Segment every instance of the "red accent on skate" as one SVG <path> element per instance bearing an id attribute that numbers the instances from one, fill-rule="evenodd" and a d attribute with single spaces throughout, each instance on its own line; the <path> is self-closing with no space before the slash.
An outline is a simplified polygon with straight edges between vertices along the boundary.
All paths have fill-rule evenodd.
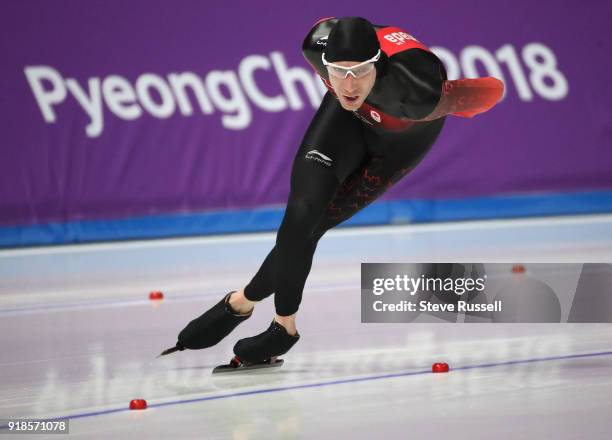
<path id="1" fill-rule="evenodd" d="M 435 373 L 445 373 L 449 371 L 449 365 L 446 363 L 434 363 L 432 366 L 432 372 Z"/>
<path id="2" fill-rule="evenodd" d="M 129 408 L 131 410 L 143 410 L 147 408 L 147 404 L 146 400 L 142 399 L 134 399 L 130 401 Z"/>
<path id="3" fill-rule="evenodd" d="M 519 274 L 525 273 L 526 269 L 525 269 L 524 265 L 520 264 L 515 264 L 517 265 L 513 265 L 512 269 L 512 273 Z"/>
<path id="4" fill-rule="evenodd" d="M 231 359 L 230 364 L 230 365 L 237 368 L 238 367 L 243 364 L 242 363 L 242 362 L 238 356 L 235 356 Z"/>
<path id="5" fill-rule="evenodd" d="M 151 300 L 161 300 L 164 298 L 164 294 L 160 291 L 152 291 L 151 293 L 150 291 L 149 298 Z"/>

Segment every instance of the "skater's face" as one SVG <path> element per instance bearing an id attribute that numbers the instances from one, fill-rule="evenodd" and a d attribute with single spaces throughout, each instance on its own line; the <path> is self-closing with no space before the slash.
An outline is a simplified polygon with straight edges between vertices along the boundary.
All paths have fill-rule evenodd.
<path id="1" fill-rule="evenodd" d="M 358 109 L 363 103 L 373 88 L 376 78 L 376 70 L 372 64 L 372 69 L 363 75 L 356 76 L 349 73 L 344 78 L 340 75 L 329 75 L 330 82 L 339 100 L 341 105 L 345 110 L 354 111 Z M 363 63 L 352 61 L 338 62 L 333 63 L 340 66 L 349 68 Z"/>

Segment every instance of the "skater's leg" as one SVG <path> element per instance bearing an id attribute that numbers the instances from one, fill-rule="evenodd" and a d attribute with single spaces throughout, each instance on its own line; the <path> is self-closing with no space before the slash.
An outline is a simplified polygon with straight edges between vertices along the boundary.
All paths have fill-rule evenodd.
<path id="1" fill-rule="evenodd" d="M 259 301 L 269 296 L 274 293 L 274 281 L 273 270 L 276 253 L 276 247 L 273 247 L 266 257 L 256 274 L 248 284 L 242 289 L 244 293 L 245 298 L 251 301 Z"/>
<path id="2" fill-rule="evenodd" d="M 322 166 L 317 162 L 300 157 L 295 162 L 290 195 L 282 222 L 277 234 L 275 249 L 276 256 L 273 269 L 275 292 L 275 305 L 278 316 L 288 316 L 293 314 L 297 311 L 301 298 L 301 294 L 312 263 L 312 259 L 316 246 L 312 234 L 339 186 L 339 182 L 332 169 Z"/>
<path id="3" fill-rule="evenodd" d="M 272 294 L 274 290 L 273 268 L 276 246 L 269 253 L 258 271 L 249 284 L 235 292 L 230 299 L 230 304 L 234 309 L 243 313 L 247 312 L 255 307 L 256 303 Z"/>
<path id="4" fill-rule="evenodd" d="M 276 291 L 275 304 L 279 304 L 276 299 L 280 295 L 295 294 L 295 301 L 299 303 L 304 284 L 312 264 L 312 259 L 316 246 L 316 241 L 312 239 L 312 232 L 320 220 L 329 202 L 337 191 L 339 183 L 333 170 L 299 155 L 294 161 L 291 180 L 291 190 L 284 217 L 278 232 L 275 246 L 268 255 L 253 280 L 244 288 L 233 294 L 229 303 L 236 311 L 247 312 L 253 309 L 256 302 L 265 298 L 272 292 Z M 290 332 L 295 333 L 291 321 L 284 320 Z M 284 313 L 284 317 L 294 313 Z"/>
<path id="5" fill-rule="evenodd" d="M 312 265 L 312 261 L 318 240 L 313 233 L 320 222 L 343 180 L 362 164 L 366 154 L 362 123 L 350 112 L 343 110 L 335 99 L 328 94 L 305 136 L 294 162 L 291 179 L 291 190 L 283 220 L 277 235 L 272 272 L 274 283 L 274 298 L 277 318 L 287 317 L 285 323 L 292 334 L 292 317 L 298 310 L 304 286 Z"/>
<path id="6" fill-rule="evenodd" d="M 342 181 L 362 164 L 366 155 L 362 124 L 349 112 L 342 110 L 337 102 L 327 99 L 322 107 L 327 110 L 321 114 L 327 117 L 315 118 L 307 133 L 294 162 L 291 181 L 291 192 L 283 220 L 278 232 L 275 247 L 251 284 L 259 283 L 262 279 L 271 282 L 275 297 L 276 316 L 272 326 L 265 333 L 237 342 L 235 349 L 237 355 L 246 353 L 249 358 L 278 356 L 286 345 L 278 344 L 276 339 L 280 333 L 284 341 L 291 345 L 297 341 L 296 314 L 301 300 L 305 282 L 312 266 L 312 260 L 319 238 L 314 232 L 325 213 L 329 204 L 337 192 Z M 256 298 L 247 285 L 246 295 L 250 299 Z M 248 348 L 257 340 L 255 352 Z"/>
<path id="7" fill-rule="evenodd" d="M 303 284 L 309 273 L 317 241 L 312 239 L 312 229 L 318 222 L 329 201 L 338 188 L 339 183 L 359 166 L 365 154 L 365 147 L 361 123 L 349 112 L 344 111 L 333 96 L 327 94 L 308 129 L 293 162 L 291 180 L 291 190 L 286 212 L 277 237 L 277 244 L 270 252 L 254 277 L 246 287 L 235 295 L 236 306 L 245 305 L 245 309 L 275 292 L 281 298 L 290 290 L 298 292 L 300 297 Z M 277 283 L 287 286 L 287 277 L 299 281 L 289 288 L 281 287 L 280 296 L 278 294 Z M 292 253 L 287 249 L 295 241 L 299 248 Z M 290 274 L 283 276 L 283 266 L 288 266 Z M 237 302 L 242 297 L 250 302 Z M 292 315 L 285 310 L 283 316 Z"/>

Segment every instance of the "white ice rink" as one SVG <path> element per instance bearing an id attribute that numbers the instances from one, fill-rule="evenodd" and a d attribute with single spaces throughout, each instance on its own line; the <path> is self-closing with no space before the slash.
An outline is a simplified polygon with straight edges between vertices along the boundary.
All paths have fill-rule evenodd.
<path id="1" fill-rule="evenodd" d="M 319 245 L 298 318 L 301 341 L 285 357 L 285 365 L 279 370 L 229 376 L 211 376 L 211 367 L 229 360 L 234 342 L 264 330 L 274 315 L 271 298 L 257 306 L 254 316 L 217 346 L 207 350 L 181 352 L 156 360 L 157 353 L 175 343 L 177 334 L 187 322 L 219 300 L 224 293 L 247 283 L 274 242 L 271 234 L 10 250 L 0 251 L 0 419 L 70 418 L 70 438 L 131 439 L 228 438 L 232 439 L 283 438 L 395 439 L 399 438 L 490 439 L 612 439 L 612 324 L 361 324 L 360 319 L 360 262 L 486 262 L 525 263 L 540 262 L 612 262 L 612 216 L 572 217 L 334 230 Z M 127 405 L 134 398 L 147 399 L 149 409 L 131 412 Z M 431 374 L 433 362 L 448 362 L 452 370 L 446 374 Z M 150 290 L 162 290 L 166 297 L 161 303 L 148 300 Z M 57 435 L 19 435 L 14 438 L 63 438 Z"/>

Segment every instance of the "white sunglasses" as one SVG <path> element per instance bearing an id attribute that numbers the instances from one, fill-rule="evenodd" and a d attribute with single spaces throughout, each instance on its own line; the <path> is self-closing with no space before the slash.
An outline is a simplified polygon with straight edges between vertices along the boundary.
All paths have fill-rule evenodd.
<path id="1" fill-rule="evenodd" d="M 355 79 L 363 77 L 369 73 L 375 68 L 374 63 L 380 59 L 380 48 L 374 57 L 361 63 L 348 67 L 342 66 L 326 61 L 325 57 L 325 53 L 322 53 L 322 60 L 323 64 L 327 69 L 330 75 L 340 79 L 346 79 L 350 73 Z"/>

